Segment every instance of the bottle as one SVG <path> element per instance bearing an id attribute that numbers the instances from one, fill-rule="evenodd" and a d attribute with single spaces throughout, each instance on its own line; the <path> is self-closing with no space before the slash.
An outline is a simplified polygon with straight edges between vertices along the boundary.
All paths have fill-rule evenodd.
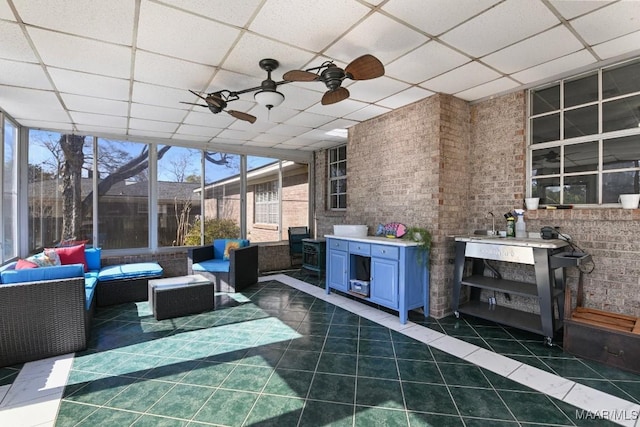
<path id="1" fill-rule="evenodd" d="M 507 224 L 506 237 L 514 237 L 516 236 L 515 227 L 515 218 L 511 217 L 507 219 Z"/>
<path id="2" fill-rule="evenodd" d="M 518 214 L 517 217 L 517 221 L 515 225 L 515 237 L 518 238 L 526 238 L 527 236 L 526 228 L 526 224 L 523 217 L 523 214 Z"/>

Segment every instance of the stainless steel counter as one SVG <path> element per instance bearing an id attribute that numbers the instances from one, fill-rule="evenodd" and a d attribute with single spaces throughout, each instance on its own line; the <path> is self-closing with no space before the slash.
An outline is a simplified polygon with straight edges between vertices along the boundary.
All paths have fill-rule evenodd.
<path id="1" fill-rule="evenodd" d="M 476 242 L 510 246 L 527 247 L 553 249 L 561 248 L 568 245 L 567 241 L 560 239 L 551 239 L 547 240 L 539 238 L 511 238 L 496 236 L 472 235 L 457 235 L 451 237 L 454 237 L 456 241 L 469 242 Z"/>

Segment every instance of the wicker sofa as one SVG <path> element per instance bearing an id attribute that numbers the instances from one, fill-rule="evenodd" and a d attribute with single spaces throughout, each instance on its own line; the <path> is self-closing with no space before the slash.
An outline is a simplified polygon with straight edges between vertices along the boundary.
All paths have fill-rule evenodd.
<path id="1" fill-rule="evenodd" d="M 257 283 L 258 277 L 258 246 L 251 246 L 249 240 L 239 239 L 215 239 L 212 245 L 207 245 L 188 250 L 188 274 L 200 274 L 212 281 L 216 292 L 238 292 L 250 285 Z M 239 246 L 229 251 L 228 246 L 231 241 Z M 224 256 L 227 251 L 227 257 Z"/>

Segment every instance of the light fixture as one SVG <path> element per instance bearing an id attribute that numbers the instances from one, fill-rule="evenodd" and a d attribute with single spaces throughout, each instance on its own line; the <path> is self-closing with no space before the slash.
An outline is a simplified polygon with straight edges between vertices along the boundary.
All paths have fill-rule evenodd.
<path id="1" fill-rule="evenodd" d="M 269 110 L 274 107 L 279 106 L 283 102 L 285 98 L 283 94 L 275 89 L 271 90 L 264 90 L 264 89 L 255 93 L 254 96 L 255 101 L 264 106 Z"/>
<path id="2" fill-rule="evenodd" d="M 274 107 L 279 105 L 283 102 L 285 98 L 283 94 L 277 90 L 277 86 L 276 82 L 272 80 L 271 75 L 272 71 L 278 68 L 279 64 L 277 60 L 268 58 L 260 60 L 259 65 L 263 70 L 267 71 L 267 79 L 262 81 L 259 91 L 254 94 L 255 101 L 264 106 L 269 110 Z"/>

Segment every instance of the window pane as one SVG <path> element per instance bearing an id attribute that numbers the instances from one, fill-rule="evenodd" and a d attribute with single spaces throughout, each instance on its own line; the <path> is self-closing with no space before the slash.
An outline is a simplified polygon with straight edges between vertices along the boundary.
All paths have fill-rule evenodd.
<path id="1" fill-rule="evenodd" d="M 598 175 L 585 175 L 583 176 L 573 176 L 565 177 L 564 184 L 564 195 L 563 204 L 598 204 Z"/>
<path id="2" fill-rule="evenodd" d="M 550 141 L 555 141 L 560 139 L 560 117 L 559 113 L 532 119 L 531 128 L 532 135 L 531 140 L 533 144 Z"/>
<path id="3" fill-rule="evenodd" d="M 564 138 L 567 139 L 580 136 L 593 135 L 598 133 L 598 106 L 595 105 L 585 107 L 567 111 L 564 114 Z"/>
<path id="4" fill-rule="evenodd" d="M 632 129 L 640 127 L 640 95 L 635 96 L 629 97 L 613 101 L 603 103 L 603 131 L 606 132 L 624 129 Z"/>
<path id="5" fill-rule="evenodd" d="M 625 168 L 636 167 L 640 167 L 640 135 L 628 136 L 630 137 L 617 138 L 603 141 L 603 169 L 605 170 Z"/>
<path id="6" fill-rule="evenodd" d="M 3 186 L 2 219 L 3 223 L 2 258 L 0 261 L 3 262 L 18 255 L 17 246 L 18 242 L 17 235 L 18 231 L 17 226 L 17 204 L 18 200 L 17 189 L 17 184 L 18 170 L 17 165 L 18 159 L 17 155 L 18 135 L 18 127 L 7 120 L 4 121 L 4 142 Z"/>
<path id="7" fill-rule="evenodd" d="M 158 235 L 158 243 L 159 247 L 168 246 L 183 246 L 190 231 L 195 225 L 196 219 L 201 216 L 200 192 L 195 192 L 201 188 L 200 180 L 201 174 L 201 151 L 173 146 L 158 146 L 157 187 Z"/>
<path id="8" fill-rule="evenodd" d="M 63 240 L 86 241 L 87 244 L 93 244 L 92 193 L 92 172 L 91 167 L 93 159 L 92 138 L 88 137 L 35 130 L 29 130 L 28 162 L 28 251 L 32 253 L 58 244 Z M 65 152 L 72 154 L 74 162 L 65 162 Z M 81 200 L 72 200 L 78 185 Z M 102 190 L 109 191 L 105 184 Z M 65 204 L 65 193 L 69 199 Z"/>
<path id="9" fill-rule="evenodd" d="M 591 171 L 596 171 L 598 167 L 598 142 L 580 143 L 579 144 L 567 145 L 564 148 L 564 172 L 567 173 Z"/>
<path id="10" fill-rule="evenodd" d="M 338 147 L 338 160 L 346 160 L 346 146 L 340 146 L 342 147 Z"/>
<path id="11" fill-rule="evenodd" d="M 560 204 L 560 180 L 559 176 L 554 178 L 541 178 L 532 180 L 532 197 L 540 197 L 540 204 Z"/>
<path id="12" fill-rule="evenodd" d="M 611 68 L 603 69 L 602 75 L 603 85 L 603 99 L 607 99 L 612 97 L 640 91 L 640 61 L 636 61 Z"/>
<path id="13" fill-rule="evenodd" d="M 564 107 L 566 108 L 578 105 L 596 101 L 598 100 L 598 77 L 597 73 L 593 73 L 593 74 L 573 80 L 565 82 L 564 87 Z"/>
<path id="14" fill-rule="evenodd" d="M 618 198 L 620 194 L 635 194 L 640 193 L 640 172 L 636 171 L 628 171 L 626 172 L 616 172 L 603 174 L 603 203 L 618 203 Z"/>
<path id="15" fill-rule="evenodd" d="M 344 194 L 338 196 L 338 204 L 337 208 L 344 209 L 346 208 L 346 194 Z"/>
<path id="16" fill-rule="evenodd" d="M 558 84 L 551 87 L 538 90 L 531 90 L 532 98 L 532 115 L 536 115 L 560 109 L 560 86 Z"/>
<path id="17" fill-rule="evenodd" d="M 557 174 L 560 173 L 560 155 L 559 157 L 560 148 L 558 147 L 553 148 L 536 150 L 532 152 L 532 176 Z"/>

